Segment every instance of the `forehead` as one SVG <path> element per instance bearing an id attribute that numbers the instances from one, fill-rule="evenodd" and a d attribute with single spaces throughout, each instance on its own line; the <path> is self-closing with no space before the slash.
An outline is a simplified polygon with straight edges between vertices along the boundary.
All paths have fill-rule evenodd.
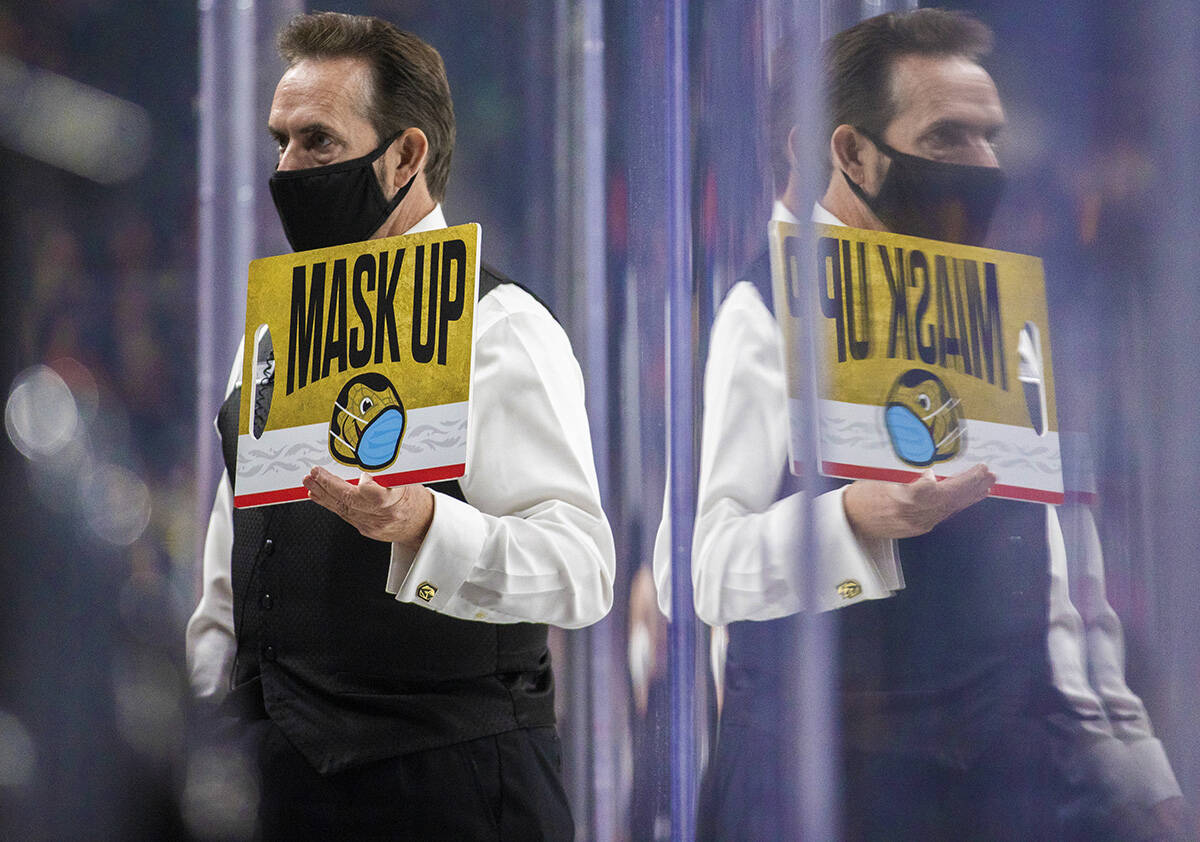
<path id="1" fill-rule="evenodd" d="M 345 126 L 357 122 L 367 122 L 368 106 L 370 98 L 370 72 L 365 60 L 356 58 L 304 59 L 286 70 L 278 83 L 272 103 L 268 123 L 272 129 L 286 131 L 290 125 L 300 126 L 315 123 Z"/>
<path id="2" fill-rule="evenodd" d="M 977 63 L 963 56 L 904 55 L 896 59 L 892 66 L 891 83 L 893 100 L 896 106 L 893 124 L 904 123 L 915 129 L 943 121 L 959 123 L 984 129 L 998 127 L 1004 124 L 1004 113 L 995 84 L 988 73 Z"/>

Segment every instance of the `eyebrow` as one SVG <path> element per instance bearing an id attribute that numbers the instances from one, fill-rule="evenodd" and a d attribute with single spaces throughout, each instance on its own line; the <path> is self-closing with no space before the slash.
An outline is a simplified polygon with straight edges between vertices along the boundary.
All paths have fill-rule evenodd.
<path id="1" fill-rule="evenodd" d="M 336 138 L 341 136 L 326 124 L 319 122 L 312 122 L 300 128 L 296 133 L 298 136 L 307 136 L 318 132 L 328 134 Z M 279 141 L 287 138 L 287 133 L 268 125 L 267 130 L 269 134 L 274 140 Z"/>
<path id="2" fill-rule="evenodd" d="M 955 119 L 949 118 L 939 120 L 922 130 L 921 136 L 926 136 L 935 132 L 947 129 L 968 132 L 976 130 L 979 126 L 973 123 Z M 988 125 L 983 134 L 989 139 L 993 138 L 1005 128 L 1005 122 Z"/>

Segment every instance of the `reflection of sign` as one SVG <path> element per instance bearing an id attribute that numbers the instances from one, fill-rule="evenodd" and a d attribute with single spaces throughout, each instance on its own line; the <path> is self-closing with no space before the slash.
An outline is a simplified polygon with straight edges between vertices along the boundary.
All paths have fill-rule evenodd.
<path id="1" fill-rule="evenodd" d="M 818 443 L 821 472 L 831 476 L 906 481 L 929 469 L 946 476 L 983 462 L 998 476 L 993 496 L 1058 503 L 1063 493 L 1042 261 L 1028 256 L 878 232 L 820 225 L 815 230 L 775 221 L 771 225 L 771 256 L 776 308 L 787 351 L 790 406 L 795 419 L 803 411 L 805 342 L 814 342 L 818 362 Z M 814 330 L 802 322 L 806 307 Z"/>
<path id="2" fill-rule="evenodd" d="M 925 467 L 937 462 L 953 459 L 961 450 L 964 443 L 965 423 L 958 398 L 954 397 L 943 381 L 931 372 L 921 369 L 909 369 L 898 377 L 887 395 L 884 415 L 888 434 L 894 454 L 907 465 Z"/>
<path id="3" fill-rule="evenodd" d="M 256 260 L 250 263 L 235 505 L 250 506 L 304 499 L 303 477 L 317 464 L 353 482 L 366 469 L 383 485 L 452 479 L 465 473 L 467 418 L 473 351 L 473 317 L 477 294 L 479 225 L 463 226 Z"/>

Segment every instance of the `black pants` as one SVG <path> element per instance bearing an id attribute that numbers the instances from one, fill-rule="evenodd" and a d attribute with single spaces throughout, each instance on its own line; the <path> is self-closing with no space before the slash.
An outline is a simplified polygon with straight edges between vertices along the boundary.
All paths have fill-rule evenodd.
<path id="1" fill-rule="evenodd" d="M 1028 751 L 988 755 L 966 770 L 909 757 L 848 751 L 844 759 L 843 833 L 846 840 L 909 840 L 925 842 L 1038 842 L 1059 842 L 1064 838 L 1055 813 L 1060 798 L 1048 757 L 1031 744 Z"/>
<path id="2" fill-rule="evenodd" d="M 1047 731 L 1036 720 L 1017 723 L 969 769 L 958 769 L 911 757 L 846 750 L 841 761 L 842 840 L 858 842 L 1029 842 L 1065 839 L 1056 812 L 1063 796 L 1050 759 Z M 723 725 L 714 755 L 702 779 L 698 805 L 697 838 L 703 842 L 757 842 L 761 840 L 800 840 L 794 803 L 795 759 L 786 755 L 790 743 L 771 730 L 737 724 Z"/>
<path id="3" fill-rule="evenodd" d="M 561 751 L 554 727 L 520 729 L 463 743 L 378 761 L 328 776 L 319 775 L 270 720 L 253 723 L 258 742 L 261 790 L 257 837 L 265 842 L 311 840 L 513 840 L 517 842 L 574 839 L 574 825 L 560 778 Z"/>

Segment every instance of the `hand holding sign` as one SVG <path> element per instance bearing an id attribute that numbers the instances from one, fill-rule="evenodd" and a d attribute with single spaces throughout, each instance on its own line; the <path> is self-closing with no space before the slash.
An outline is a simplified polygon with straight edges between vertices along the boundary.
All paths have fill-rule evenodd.
<path id="1" fill-rule="evenodd" d="M 985 465 L 977 465 L 961 474 L 941 480 L 936 479 L 931 470 L 925 472 L 914 481 L 906 484 L 873 480 L 859 480 L 846 487 L 843 498 L 843 505 L 850 525 L 860 537 L 878 539 L 899 539 L 917 536 L 925 533 L 950 516 L 985 498 L 997 478 Z"/>
<path id="2" fill-rule="evenodd" d="M 357 486 L 320 467 L 314 467 L 302 482 L 310 499 L 344 519 L 367 538 L 396 543 L 414 552 L 419 548 L 433 519 L 433 496 L 430 490 L 418 483 L 391 488 L 381 485 L 365 472 L 361 476 Z"/>

